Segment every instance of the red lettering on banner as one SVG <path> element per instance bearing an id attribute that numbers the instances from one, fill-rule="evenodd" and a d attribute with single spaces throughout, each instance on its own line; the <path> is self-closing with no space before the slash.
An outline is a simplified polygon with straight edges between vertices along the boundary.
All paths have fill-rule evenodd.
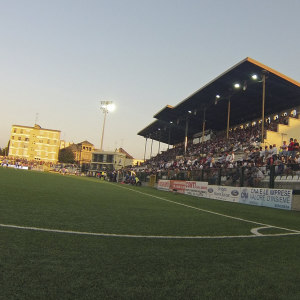
<path id="1" fill-rule="evenodd" d="M 176 190 L 179 193 L 185 193 L 185 181 L 173 180 L 171 180 L 170 189 L 172 191 Z"/>

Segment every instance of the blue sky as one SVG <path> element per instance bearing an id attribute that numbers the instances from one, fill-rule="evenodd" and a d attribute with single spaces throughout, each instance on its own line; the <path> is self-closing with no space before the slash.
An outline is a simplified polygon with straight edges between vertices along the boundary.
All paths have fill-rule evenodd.
<path id="1" fill-rule="evenodd" d="M 99 148 L 102 130 L 103 114 L 99 111 L 100 100 L 113 100 L 118 110 L 108 115 L 104 140 L 104 150 L 112 150 L 120 146 L 136 158 L 144 158 L 144 139 L 136 134 L 153 120 L 153 115 L 167 104 L 175 105 L 221 73 L 248 56 L 253 58 L 300 82 L 300 41 L 299 37 L 300 21 L 299 17 L 300 1 L 296 0 L 211 1 L 131 0 L 91 1 L 66 0 L 8 1 L 0 0 L 0 103 L 1 107 L 0 130 L 0 147 L 6 146 L 12 124 L 32 126 L 38 113 L 38 124 L 45 128 L 62 130 L 61 138 L 77 143 L 87 139 Z M 157 151 L 159 143 L 154 143 L 153 152 Z"/>

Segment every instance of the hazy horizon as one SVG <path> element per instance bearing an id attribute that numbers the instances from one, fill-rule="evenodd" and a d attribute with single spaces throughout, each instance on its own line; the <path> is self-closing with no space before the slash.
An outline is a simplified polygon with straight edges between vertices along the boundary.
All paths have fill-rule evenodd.
<path id="1" fill-rule="evenodd" d="M 154 121 L 152 116 L 168 104 L 174 106 L 207 83 L 246 57 L 251 57 L 297 81 L 300 81 L 299 40 L 300 19 L 299 21 L 300 0 L 273 0 L 244 2 L 238 1 L 173 1 L 169 0 L 87 1 L 72 0 L 34 1 L 0 1 L 0 34 L 1 38 L 0 59 L 1 68 L 0 77 L 1 120 L 0 125 L 0 147 L 5 147 L 9 139 L 11 126 L 15 124 L 33 127 L 38 112 L 37 124 L 44 128 L 61 130 L 61 139 L 76 143 L 87 140 L 99 148 L 102 132 L 103 114 L 100 110 L 100 100 L 110 100 L 116 104 L 116 110 L 108 115 L 104 139 L 104 151 L 121 147 L 135 158 L 142 159 L 144 155 L 145 139 L 136 135 L 139 131 Z M 157 154 L 158 142 L 154 142 L 153 154 Z M 147 157 L 149 157 L 151 143 L 148 142 Z M 166 149 L 167 145 L 161 145 L 161 150 Z"/>

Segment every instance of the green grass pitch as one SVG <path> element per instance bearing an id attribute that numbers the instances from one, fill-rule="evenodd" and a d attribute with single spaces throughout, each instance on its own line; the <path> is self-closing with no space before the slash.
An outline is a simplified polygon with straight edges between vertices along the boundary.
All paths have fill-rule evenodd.
<path id="1" fill-rule="evenodd" d="M 138 187 L 102 182 L 96 179 L 0 168 L 0 299 L 273 299 L 300 299 L 300 234 L 300 213 L 224 202 L 159 191 L 146 187 Z M 253 228 L 267 227 L 258 231 L 266 236 L 254 236 Z M 4 227 L 13 225 L 20 227 Z"/>

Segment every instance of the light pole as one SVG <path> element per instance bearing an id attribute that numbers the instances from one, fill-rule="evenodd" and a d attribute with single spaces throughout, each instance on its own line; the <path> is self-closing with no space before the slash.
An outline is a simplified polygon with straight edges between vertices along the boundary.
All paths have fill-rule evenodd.
<path id="1" fill-rule="evenodd" d="M 104 118 L 103 125 L 101 141 L 100 148 L 101 152 L 103 149 L 103 144 L 104 134 L 105 128 L 106 116 L 108 112 L 112 112 L 115 108 L 115 104 L 114 106 L 113 101 L 101 101 L 101 105 L 100 108 L 104 114 Z"/>
<path id="2" fill-rule="evenodd" d="M 261 143 L 264 143 L 264 134 L 265 112 L 265 88 L 266 80 L 268 72 L 266 70 L 262 70 L 262 86 L 263 84 L 262 91 L 262 121 L 261 138 Z"/>
<path id="3" fill-rule="evenodd" d="M 264 143 L 264 139 L 265 117 L 265 99 L 266 81 L 269 72 L 266 70 L 262 70 L 261 73 L 261 80 L 257 81 L 260 82 L 262 82 L 262 115 L 261 132 L 261 143 Z M 258 80 L 259 75 L 254 74 L 251 76 L 253 80 Z"/>

